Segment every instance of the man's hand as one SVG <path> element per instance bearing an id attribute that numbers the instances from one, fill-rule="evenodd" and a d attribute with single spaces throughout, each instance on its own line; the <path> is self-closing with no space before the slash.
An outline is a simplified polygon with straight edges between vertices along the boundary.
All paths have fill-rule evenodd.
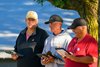
<path id="1" fill-rule="evenodd" d="M 54 58 L 52 56 L 48 55 L 48 57 L 44 56 L 42 56 L 42 63 L 44 64 L 48 64 L 54 62 Z"/>
<path id="2" fill-rule="evenodd" d="M 11 54 L 11 56 L 13 60 L 17 60 L 18 56 L 17 54 Z"/>
<path id="3" fill-rule="evenodd" d="M 67 58 L 71 59 L 69 58 L 74 54 L 70 52 L 65 52 L 62 54 L 61 52 L 60 54 L 62 57 L 65 62 L 66 57 Z"/>

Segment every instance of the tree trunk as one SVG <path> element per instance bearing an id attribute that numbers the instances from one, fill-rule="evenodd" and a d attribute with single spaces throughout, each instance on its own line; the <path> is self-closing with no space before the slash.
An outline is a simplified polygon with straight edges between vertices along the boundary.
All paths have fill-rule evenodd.
<path id="1" fill-rule="evenodd" d="M 98 13 L 98 17 L 99 29 L 98 27 L 99 31 L 99 42 L 98 40 L 99 48 L 99 59 L 100 57 L 100 7 L 99 9 L 100 5 L 100 0 L 99 1 L 98 9 L 99 7 Z M 100 67 L 100 60 L 98 60 L 99 62 L 99 66 L 97 67 Z"/>
<path id="2" fill-rule="evenodd" d="M 99 33 L 99 45 L 100 43 L 100 0 L 99 1 L 98 10 L 99 8 L 98 13 L 98 17 L 99 29 L 98 27 Z"/>
<path id="3" fill-rule="evenodd" d="M 91 35 L 98 41 L 98 1 L 94 3 L 88 2 L 82 2 L 81 5 L 83 5 L 79 8 L 75 10 L 79 10 L 78 11 L 81 17 L 87 20 L 88 24 L 88 31 L 90 34 Z"/>

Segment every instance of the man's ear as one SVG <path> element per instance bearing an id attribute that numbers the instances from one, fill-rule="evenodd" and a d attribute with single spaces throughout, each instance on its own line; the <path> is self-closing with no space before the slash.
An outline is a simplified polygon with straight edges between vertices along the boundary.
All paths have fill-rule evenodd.
<path id="1" fill-rule="evenodd" d="M 37 25 L 38 23 L 38 19 L 36 19 Z"/>

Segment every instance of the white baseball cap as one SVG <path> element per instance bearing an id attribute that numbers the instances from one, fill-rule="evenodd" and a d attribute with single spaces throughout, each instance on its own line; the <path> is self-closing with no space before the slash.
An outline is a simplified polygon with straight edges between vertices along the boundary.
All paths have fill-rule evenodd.
<path id="1" fill-rule="evenodd" d="M 26 19 L 30 18 L 37 19 L 38 19 L 38 16 L 36 12 L 34 11 L 28 11 L 26 15 Z"/>

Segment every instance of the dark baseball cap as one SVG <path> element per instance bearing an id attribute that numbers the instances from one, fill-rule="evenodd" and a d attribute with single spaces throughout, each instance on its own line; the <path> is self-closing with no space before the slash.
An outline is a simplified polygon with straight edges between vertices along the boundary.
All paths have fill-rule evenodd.
<path id="1" fill-rule="evenodd" d="M 76 18 L 71 25 L 71 26 L 68 27 L 68 29 L 74 29 L 79 26 L 87 26 L 87 23 L 85 19 L 81 18 Z"/>
<path id="2" fill-rule="evenodd" d="M 52 15 L 49 19 L 49 21 L 45 22 L 45 24 L 49 24 L 49 23 L 58 21 L 59 22 L 63 23 L 63 19 L 58 15 Z"/>

